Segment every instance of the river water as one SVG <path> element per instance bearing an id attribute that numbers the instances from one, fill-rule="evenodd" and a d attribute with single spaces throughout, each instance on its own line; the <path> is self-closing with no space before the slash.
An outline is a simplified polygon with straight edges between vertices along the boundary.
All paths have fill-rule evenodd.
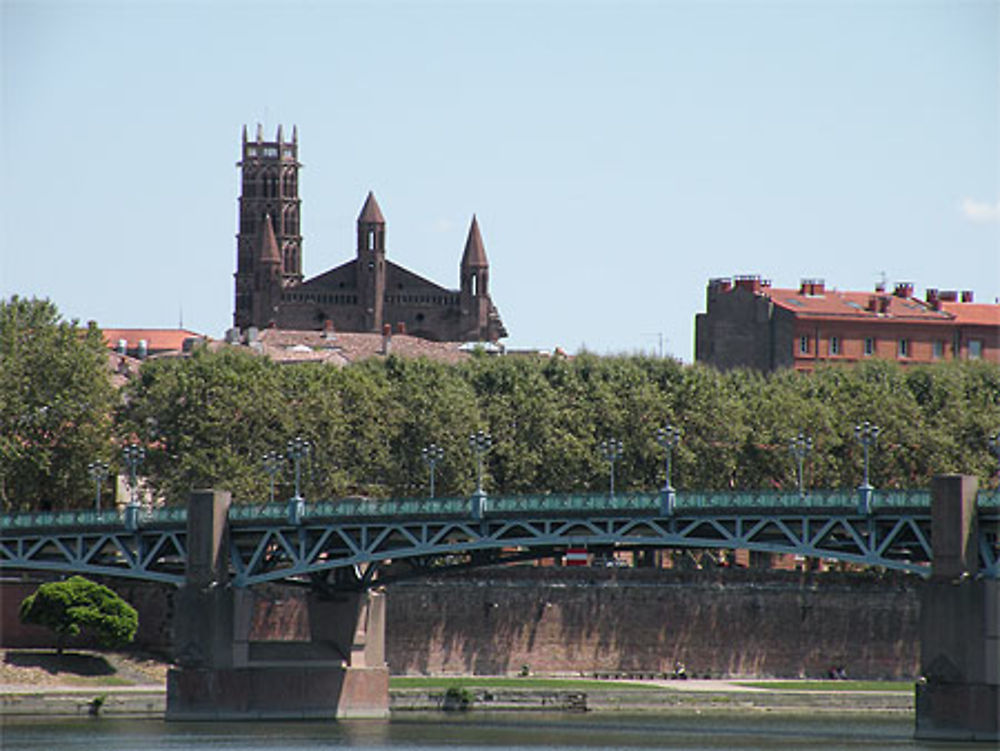
<path id="1" fill-rule="evenodd" d="M 779 751 L 783 749 L 823 749 L 828 751 L 870 749 L 884 751 L 961 748 L 969 749 L 968 745 L 919 742 L 912 739 L 913 721 L 911 714 L 851 715 L 708 714 L 660 715 L 474 712 L 466 714 L 418 713 L 397 714 L 390 720 L 323 722 L 186 723 L 105 718 L 22 722 L 6 720 L 1 730 L 3 751 L 189 751 L 221 751 L 231 749 L 255 751 L 288 751 L 353 748 L 380 751 L 482 751 L 502 748 L 506 751 L 564 751 L 571 749 L 618 751 L 636 749 Z"/>

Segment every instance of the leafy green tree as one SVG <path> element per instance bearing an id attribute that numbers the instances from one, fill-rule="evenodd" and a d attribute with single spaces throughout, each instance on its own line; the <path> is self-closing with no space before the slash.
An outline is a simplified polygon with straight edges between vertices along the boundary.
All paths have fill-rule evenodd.
<path id="1" fill-rule="evenodd" d="M 261 467 L 261 458 L 267 450 L 282 449 L 291 431 L 292 415 L 282 389 L 279 365 L 259 356 L 230 347 L 216 354 L 199 348 L 188 358 L 170 358 L 147 361 L 138 377 L 126 389 L 124 404 L 118 416 L 117 430 L 123 441 L 137 438 L 147 445 L 147 458 L 142 468 L 156 492 L 171 502 L 184 502 L 194 487 L 214 487 L 231 491 L 238 502 L 266 499 L 268 479 Z"/>
<path id="2" fill-rule="evenodd" d="M 44 626 L 55 632 L 57 639 L 57 651 L 61 655 L 67 638 L 86 632 L 96 637 L 103 646 L 115 646 L 133 641 L 138 625 L 138 618 L 136 610 L 110 589 L 80 576 L 74 576 L 66 580 L 41 584 L 37 590 L 22 601 L 19 616 L 22 623 Z"/>
<path id="3" fill-rule="evenodd" d="M 14 298 L 0 302 L 0 496 L 6 509 L 14 511 L 80 507 L 91 503 L 92 493 L 87 467 L 90 462 L 111 458 L 111 412 L 116 395 L 109 378 L 107 353 L 101 332 L 93 325 L 84 329 L 62 319 L 55 305 L 46 300 Z"/>

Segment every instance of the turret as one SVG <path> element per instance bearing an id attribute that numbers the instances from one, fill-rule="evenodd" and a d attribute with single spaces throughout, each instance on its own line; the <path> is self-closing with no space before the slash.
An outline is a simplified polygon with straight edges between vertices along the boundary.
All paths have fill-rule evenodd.
<path id="1" fill-rule="evenodd" d="M 282 260 L 270 215 L 265 215 L 262 222 L 253 291 L 253 325 L 263 329 L 276 323 L 282 287 Z"/>
<path id="2" fill-rule="evenodd" d="M 357 285 L 362 303 L 366 330 L 371 331 L 381 331 L 385 288 L 385 220 L 373 193 L 369 192 L 357 220 Z"/>
<path id="3" fill-rule="evenodd" d="M 461 312 L 463 319 L 463 330 L 468 337 L 485 340 L 492 338 L 487 329 L 491 305 L 488 291 L 489 265 L 477 218 L 473 215 L 460 267 L 460 288 Z"/>

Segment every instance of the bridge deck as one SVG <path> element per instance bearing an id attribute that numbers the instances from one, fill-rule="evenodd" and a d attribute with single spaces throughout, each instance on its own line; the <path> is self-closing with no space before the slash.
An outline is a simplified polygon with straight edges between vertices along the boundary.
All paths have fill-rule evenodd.
<path id="1" fill-rule="evenodd" d="M 482 512 L 473 516 L 474 502 L 464 498 L 324 501 L 305 505 L 301 518 L 289 517 L 289 504 L 235 505 L 229 511 L 229 543 L 231 570 L 237 587 L 288 578 L 329 576 L 338 570 L 352 570 L 369 580 L 377 569 L 407 561 L 413 569 L 559 554 L 567 547 L 696 548 L 745 549 L 834 559 L 928 575 L 932 558 L 930 531 L 930 493 L 922 491 L 874 491 L 869 508 L 860 510 L 856 491 L 812 492 L 801 498 L 797 493 L 677 492 L 668 511 L 662 494 L 579 495 L 543 495 L 489 498 Z M 124 529 L 119 511 L 7 515 L 0 518 L 0 569 L 36 569 L 108 575 L 182 583 L 186 553 L 186 506 L 144 511 L 135 530 Z M 979 493 L 981 576 L 999 578 L 1000 493 Z"/>

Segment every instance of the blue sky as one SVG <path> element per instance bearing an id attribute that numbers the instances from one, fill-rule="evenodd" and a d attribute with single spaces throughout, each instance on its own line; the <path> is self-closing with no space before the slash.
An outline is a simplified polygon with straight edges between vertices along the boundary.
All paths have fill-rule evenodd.
<path id="1" fill-rule="evenodd" d="M 979 302 L 1000 298 L 1000 5 L 994 0 L 739 2 L 176 2 L 2 1 L 0 295 L 49 296 L 67 316 L 111 326 L 154 327 L 184 326 L 218 337 L 231 325 L 240 132 L 243 124 L 299 128 L 304 271 L 312 276 L 353 256 L 355 220 L 368 190 L 374 190 L 387 220 L 388 257 L 448 287 L 458 287 L 458 265 L 471 215 L 477 212 L 491 264 L 491 291 L 510 332 L 509 346 L 609 352 L 657 351 L 692 360 L 693 323 L 710 277 L 757 272 L 782 287 L 815 276 L 840 289 L 870 289 L 881 276 L 925 287 L 973 289 Z"/>

